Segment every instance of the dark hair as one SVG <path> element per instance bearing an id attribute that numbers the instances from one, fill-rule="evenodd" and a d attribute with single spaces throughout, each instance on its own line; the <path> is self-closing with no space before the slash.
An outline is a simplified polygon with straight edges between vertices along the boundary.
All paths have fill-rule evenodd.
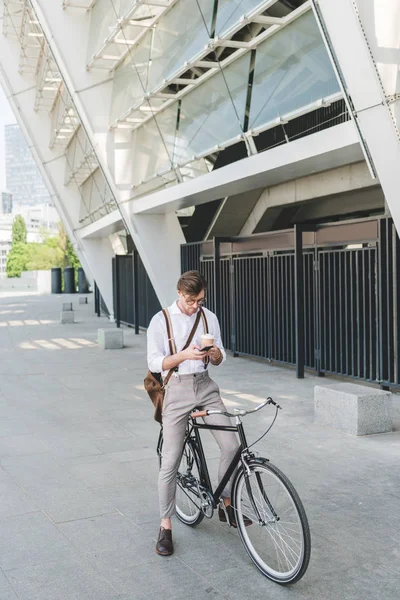
<path id="1" fill-rule="evenodd" d="M 188 271 L 182 274 L 178 281 L 177 286 L 178 291 L 182 292 L 190 296 L 198 296 L 202 290 L 207 288 L 207 282 L 203 275 L 199 271 L 194 270 Z"/>

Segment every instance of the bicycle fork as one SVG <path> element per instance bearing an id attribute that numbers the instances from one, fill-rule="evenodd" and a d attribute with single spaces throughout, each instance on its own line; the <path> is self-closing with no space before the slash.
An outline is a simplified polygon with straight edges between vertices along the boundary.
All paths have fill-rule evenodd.
<path id="1" fill-rule="evenodd" d="M 269 499 L 266 493 L 259 473 L 255 473 L 257 483 L 261 494 L 271 514 L 272 518 L 265 520 L 264 516 L 262 516 L 255 500 L 254 497 L 250 482 L 251 472 L 250 467 L 248 463 L 248 457 L 242 454 L 242 462 L 244 470 L 245 483 L 248 496 L 255 515 L 257 517 L 259 525 L 264 526 L 272 522 L 276 522 L 280 520 Z"/>

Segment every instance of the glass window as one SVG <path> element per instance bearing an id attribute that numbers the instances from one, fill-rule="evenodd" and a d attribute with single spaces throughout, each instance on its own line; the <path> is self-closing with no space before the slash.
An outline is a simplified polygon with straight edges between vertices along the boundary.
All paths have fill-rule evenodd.
<path id="1" fill-rule="evenodd" d="M 185 96 L 182 100 L 178 137 L 175 152 L 175 161 L 179 164 L 187 162 L 191 157 L 202 154 L 211 149 L 218 144 L 222 144 L 233 139 L 242 133 L 246 102 L 250 57 L 249 52 L 222 71 L 216 74 Z"/>
<path id="2" fill-rule="evenodd" d="M 143 40 L 137 47 L 135 51 L 128 55 L 123 62 L 115 71 L 113 86 L 111 117 L 111 122 L 113 122 L 127 112 L 130 108 L 138 103 L 144 96 L 146 92 L 150 64 L 151 38 L 152 34 L 148 33 Z"/>
<path id="3" fill-rule="evenodd" d="M 97 1 L 91 11 L 89 36 L 88 45 L 88 62 L 92 57 L 101 47 L 106 39 L 115 28 L 118 16 L 116 9 L 112 0 L 97 0 Z"/>
<path id="4" fill-rule="evenodd" d="M 221 36 L 239 21 L 242 16 L 247 14 L 258 6 L 264 3 L 259 0 L 219 0 L 218 5 L 216 25 L 216 35 Z"/>
<path id="5" fill-rule="evenodd" d="M 118 4 L 117 8 L 119 16 L 120 17 L 125 17 L 128 13 L 135 5 L 136 4 L 138 4 L 137 0 L 118 0 Z M 114 3 L 117 3 L 117 0 L 114 0 Z"/>
<path id="6" fill-rule="evenodd" d="M 275 34 L 257 47 L 250 115 L 249 127 L 254 128 L 264 125 L 286 114 L 339 91 L 340 89 L 312 12 L 309 11 Z"/>
<path id="7" fill-rule="evenodd" d="M 158 173 L 169 171 L 173 162 L 176 132 L 177 114 L 178 106 L 176 102 L 173 106 L 154 117 L 141 127 L 134 133 L 133 164 L 134 165 L 133 182 L 135 186 L 153 177 Z"/>
<path id="8" fill-rule="evenodd" d="M 209 41 L 209 33 L 213 10 L 214 0 L 204 0 L 200 3 L 196 0 L 181 0 L 174 5 L 159 22 L 154 32 L 154 36 L 151 56 L 152 62 L 149 87 L 150 91 L 164 80 L 169 78 L 188 61 L 200 53 Z"/>

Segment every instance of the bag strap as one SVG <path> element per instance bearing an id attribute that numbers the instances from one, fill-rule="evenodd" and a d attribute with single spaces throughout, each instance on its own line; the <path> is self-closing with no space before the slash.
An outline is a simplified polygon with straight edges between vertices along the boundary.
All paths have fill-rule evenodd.
<path id="1" fill-rule="evenodd" d="M 195 322 L 189 336 L 187 341 L 185 345 L 182 349 L 183 350 L 187 349 L 192 341 L 195 333 L 197 329 L 201 316 L 202 312 L 201 308 L 198 312 Z"/>

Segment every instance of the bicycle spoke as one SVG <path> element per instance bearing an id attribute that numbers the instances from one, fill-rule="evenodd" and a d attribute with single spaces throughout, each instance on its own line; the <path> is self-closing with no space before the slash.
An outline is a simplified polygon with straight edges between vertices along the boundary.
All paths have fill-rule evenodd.
<path id="1" fill-rule="evenodd" d="M 177 475 L 176 496 L 176 513 L 178 518 L 187 525 L 197 525 L 202 520 L 203 516 L 201 505 L 202 501 L 198 489 L 200 477 L 199 475 L 198 458 L 196 458 L 192 445 L 187 441 L 183 450 L 182 456 Z"/>
<path id="2" fill-rule="evenodd" d="M 308 526 L 303 508 L 301 515 L 298 508 L 301 504 L 294 490 L 288 488 L 292 484 L 283 481 L 284 476 L 273 466 L 257 464 L 252 466 L 250 475 L 246 481 L 244 475 L 240 478 L 235 490 L 235 503 L 238 513 L 237 517 L 240 535 L 251 558 L 262 572 L 273 580 L 283 583 L 292 581 L 302 576 L 308 564 L 309 556 L 309 540 Z M 246 528 L 243 519 L 243 514 L 253 520 L 253 525 Z M 305 525 L 308 537 L 305 538 Z"/>

